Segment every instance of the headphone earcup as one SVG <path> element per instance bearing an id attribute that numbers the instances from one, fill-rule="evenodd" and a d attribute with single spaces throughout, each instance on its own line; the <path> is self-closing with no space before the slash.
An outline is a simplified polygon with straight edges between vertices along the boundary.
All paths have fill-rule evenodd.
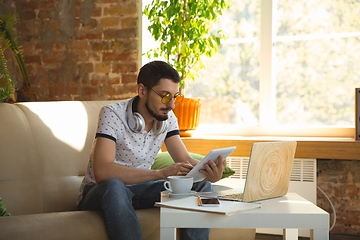
<path id="1" fill-rule="evenodd" d="M 141 132 L 144 130 L 145 126 L 145 122 L 143 118 L 139 113 L 135 112 L 133 114 L 132 109 L 132 104 L 135 98 L 134 98 L 129 101 L 126 112 L 127 116 L 127 123 L 130 129 L 134 132 Z"/>
<path id="2" fill-rule="evenodd" d="M 133 117 L 131 119 L 129 123 L 129 127 L 135 132 L 142 132 L 144 130 L 145 126 L 145 122 L 143 118 L 139 113 L 135 112 L 134 114 L 133 112 Z"/>
<path id="3" fill-rule="evenodd" d="M 168 121 L 156 121 L 154 124 L 154 125 L 153 129 L 155 134 L 159 135 L 165 132 L 167 128 L 168 123 L 166 122 Z"/>

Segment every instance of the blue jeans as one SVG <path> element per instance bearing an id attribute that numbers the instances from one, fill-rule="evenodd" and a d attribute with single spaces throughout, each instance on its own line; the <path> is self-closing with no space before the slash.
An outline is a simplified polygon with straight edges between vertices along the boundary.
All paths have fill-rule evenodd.
<path id="1" fill-rule="evenodd" d="M 82 199 L 78 206 L 78 210 L 98 210 L 104 212 L 105 223 L 109 237 L 112 240 L 116 239 L 137 240 L 141 240 L 142 238 L 141 230 L 139 221 L 135 212 L 136 209 L 153 208 L 155 203 L 160 201 L 160 192 L 165 190 L 163 184 L 165 180 L 159 180 L 131 185 L 125 185 L 123 181 L 116 178 L 112 178 L 95 185 L 87 185 L 85 186 Z M 181 238 L 183 240 L 191 239 L 196 240 L 208 239 L 209 237 L 210 229 L 204 228 L 189 228 L 180 230 Z M 198 192 L 213 191 L 212 186 L 210 182 L 203 181 L 194 184 L 192 189 Z"/>

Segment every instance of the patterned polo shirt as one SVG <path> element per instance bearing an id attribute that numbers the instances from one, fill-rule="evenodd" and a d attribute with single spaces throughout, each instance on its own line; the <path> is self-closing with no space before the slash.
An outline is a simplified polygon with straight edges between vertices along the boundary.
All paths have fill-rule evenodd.
<path id="1" fill-rule="evenodd" d="M 116 153 L 114 163 L 133 168 L 151 169 L 154 160 L 161 148 L 163 142 L 168 137 L 179 134 L 177 119 L 172 111 L 168 112 L 167 129 L 161 134 L 155 134 L 152 128 L 149 132 L 146 131 L 135 133 L 128 127 L 126 112 L 130 100 L 120 102 L 104 106 L 100 111 L 99 116 L 96 137 L 104 137 L 113 140 L 116 144 Z M 93 149 L 92 151 L 87 168 L 87 172 L 82 182 L 77 200 L 77 204 L 81 201 L 83 190 L 85 185 L 95 185 L 96 183 L 93 170 Z M 137 111 L 134 108 L 136 106 L 137 98 L 133 103 L 133 111 Z"/>

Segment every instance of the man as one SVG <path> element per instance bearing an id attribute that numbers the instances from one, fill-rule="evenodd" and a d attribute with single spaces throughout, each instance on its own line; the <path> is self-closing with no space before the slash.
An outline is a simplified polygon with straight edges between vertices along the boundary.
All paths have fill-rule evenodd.
<path id="1" fill-rule="evenodd" d="M 77 201 L 79 210 L 103 210 L 106 226 L 110 239 L 141 239 L 141 228 L 135 212 L 136 209 L 149 208 L 154 207 L 155 202 L 160 201 L 160 192 L 164 190 L 163 183 L 168 176 L 175 175 L 186 175 L 199 161 L 191 158 L 180 138 L 176 116 L 171 111 L 184 97 L 178 93 L 180 78 L 178 72 L 165 62 L 159 61 L 153 61 L 143 66 L 138 75 L 137 96 L 130 100 L 105 106 L 100 111 L 96 138 L 88 166 L 86 175 L 82 183 Z M 212 160 L 206 165 L 206 169 L 201 171 L 206 175 L 206 180 L 193 185 L 193 191 L 212 191 L 211 183 L 220 180 L 224 169 L 226 165 L 226 161 L 219 157 L 217 166 Z M 161 170 L 151 170 L 151 166 L 164 141 L 168 151 L 176 163 Z M 183 229 L 181 233 L 183 239 L 208 239 L 209 229 Z"/>

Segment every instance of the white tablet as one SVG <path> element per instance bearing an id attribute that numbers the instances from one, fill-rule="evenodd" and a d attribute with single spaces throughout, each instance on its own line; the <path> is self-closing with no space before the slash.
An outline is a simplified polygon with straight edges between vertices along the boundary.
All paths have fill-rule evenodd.
<path id="1" fill-rule="evenodd" d="M 213 160 L 217 165 L 219 155 L 222 155 L 223 159 L 227 158 L 236 148 L 235 146 L 233 147 L 232 147 L 217 149 L 211 150 L 195 167 L 185 176 L 189 176 L 193 177 L 193 182 L 197 182 L 201 181 L 205 179 L 205 175 L 204 174 L 199 172 L 200 169 L 205 169 L 204 164 L 208 163 L 209 160 Z"/>

